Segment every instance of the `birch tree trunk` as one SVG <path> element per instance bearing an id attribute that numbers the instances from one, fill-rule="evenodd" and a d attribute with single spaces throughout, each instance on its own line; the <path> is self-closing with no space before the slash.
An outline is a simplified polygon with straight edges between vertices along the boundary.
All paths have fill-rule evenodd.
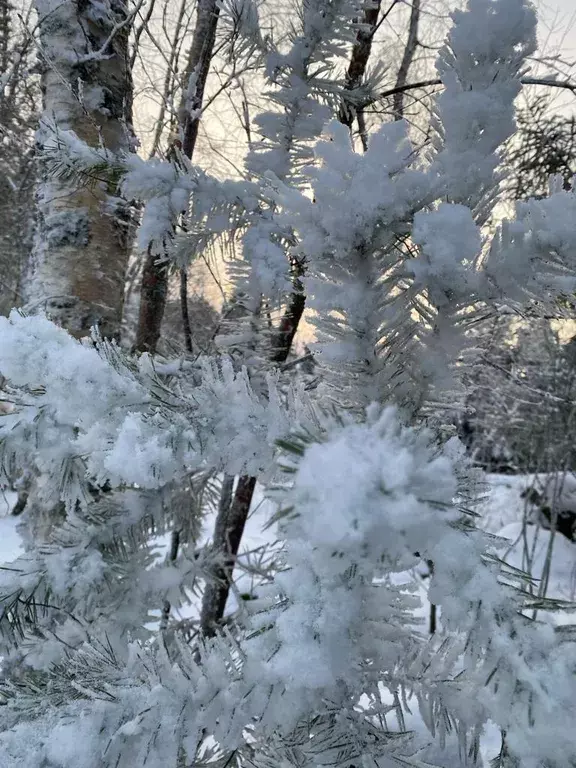
<path id="1" fill-rule="evenodd" d="M 128 205 L 114 196 L 115 190 L 104 181 L 87 184 L 59 178 L 40 165 L 37 198 L 39 220 L 26 289 L 27 308 L 31 311 L 42 309 L 77 338 L 86 335 L 95 323 L 105 337 L 117 337 L 119 330 L 123 303 L 124 281 L 130 247 L 131 221 Z M 40 53 L 42 64 L 43 117 L 37 138 L 40 148 L 60 130 L 71 130 L 92 147 L 102 144 L 111 152 L 129 151 L 135 148 L 131 126 L 132 84 L 128 52 L 130 19 L 122 0 L 112 0 L 105 4 L 82 0 L 36 0 L 40 26 Z"/>
<path id="2" fill-rule="evenodd" d="M 32 312 L 42 310 L 75 337 L 84 337 L 95 324 L 105 338 L 115 338 L 119 335 L 123 304 L 124 285 L 132 234 L 130 209 L 126 202 L 116 197 L 114 186 L 102 180 L 72 179 L 54 174 L 52 164 L 40 161 L 36 191 L 37 223 L 28 273 L 23 286 L 26 310 Z M 122 0 L 110 0 L 104 3 L 88 0 L 35 0 L 39 21 L 39 49 L 43 111 L 36 139 L 41 156 L 45 144 L 56 139 L 59 131 L 72 131 L 91 147 L 103 146 L 112 154 L 135 149 L 131 123 L 132 111 L 132 84 L 128 40 L 131 19 Z M 29 537 L 36 543 L 49 540 L 53 528 L 65 518 L 63 504 L 55 508 L 44 503 L 32 471 L 22 482 L 17 511 L 27 508 Z"/>

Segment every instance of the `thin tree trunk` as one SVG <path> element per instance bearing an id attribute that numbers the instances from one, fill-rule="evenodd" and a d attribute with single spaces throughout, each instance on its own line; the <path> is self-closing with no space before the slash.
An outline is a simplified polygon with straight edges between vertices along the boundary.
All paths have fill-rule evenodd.
<path id="1" fill-rule="evenodd" d="M 217 27 L 220 9 L 220 3 L 216 0 L 199 0 L 197 15 L 197 22 L 185 76 L 186 88 L 179 113 L 180 123 L 182 130 L 182 147 L 184 155 L 191 159 L 196 144 L 205 89 L 214 48 Z"/>
<path id="2" fill-rule="evenodd" d="M 196 143 L 205 88 L 214 47 L 215 38 L 219 14 L 219 3 L 215 0 L 199 0 L 196 23 L 185 76 L 186 87 L 179 112 L 182 150 L 186 157 L 192 158 Z M 143 267 L 139 317 L 135 347 L 136 351 L 155 352 L 160 335 L 167 297 L 169 270 L 167 262 L 160 263 L 153 253 L 149 251 Z"/>
<path id="3" fill-rule="evenodd" d="M 296 268 L 296 275 L 294 279 L 294 289 L 291 295 L 288 306 L 280 322 L 279 328 L 273 343 L 273 350 L 271 358 L 272 362 L 279 364 L 284 363 L 287 359 L 291 349 L 299 324 L 304 312 L 306 300 L 301 279 L 303 272 L 303 267 L 299 264 Z"/>
<path id="4" fill-rule="evenodd" d="M 191 354 L 193 352 L 192 331 L 188 303 L 188 273 L 186 268 L 181 268 L 180 273 L 180 298 L 182 321 L 185 344 L 186 351 Z"/>
<path id="5" fill-rule="evenodd" d="M 142 271 L 139 312 L 138 323 L 134 351 L 155 353 L 160 336 L 161 327 L 167 296 L 168 286 L 169 266 L 166 262 L 158 263 L 157 257 L 149 250 Z"/>
<path id="6" fill-rule="evenodd" d="M 373 39 L 378 22 L 381 6 L 381 0 L 377 1 L 372 7 L 365 9 L 362 23 L 363 27 L 358 31 L 355 43 L 352 50 L 350 62 L 346 75 L 345 86 L 346 90 L 353 90 L 360 85 L 364 77 L 371 52 Z M 362 129 L 362 107 L 353 108 L 349 105 L 343 104 L 340 110 L 339 117 L 340 122 L 352 129 L 355 118 L 359 119 L 361 137 L 364 148 L 365 138 L 365 133 Z"/>
<path id="7" fill-rule="evenodd" d="M 213 637 L 219 627 L 224 614 L 232 579 L 234 565 L 239 549 L 256 483 L 256 478 L 245 476 L 239 479 L 232 501 L 231 501 L 233 477 L 225 476 L 214 533 L 214 551 L 219 555 L 220 560 L 213 570 L 212 579 L 206 586 L 202 602 L 200 621 L 200 628 L 205 637 Z"/>
<path id="8" fill-rule="evenodd" d="M 200 0 L 197 9 L 197 20 L 194 32 L 185 75 L 186 86 L 179 113 L 182 152 L 191 160 L 195 148 L 204 93 L 214 46 L 220 6 L 216 0 Z M 138 324 L 134 349 L 139 352 L 155 353 L 160 337 L 168 290 L 169 263 L 160 263 L 150 249 L 143 267 Z M 180 287 L 182 318 L 187 351 L 192 352 L 192 334 L 188 311 L 187 273 L 184 268 L 180 272 Z M 179 556 L 180 534 L 174 531 L 169 559 L 173 562 Z M 165 600 L 162 610 L 161 630 L 167 628 L 171 609 L 170 602 Z"/>
<path id="9" fill-rule="evenodd" d="M 436 633 L 437 629 L 437 607 L 435 603 L 430 602 L 429 625 L 429 634 L 431 635 Z M 429 571 L 429 578 L 431 582 L 434 575 L 434 563 L 430 560 L 426 561 Z"/>
<path id="10" fill-rule="evenodd" d="M 404 51 L 395 86 L 396 90 L 393 99 L 393 104 L 394 118 L 398 120 L 402 119 L 404 115 L 404 106 L 405 88 L 407 83 L 409 71 L 418 45 L 418 33 L 420 14 L 420 4 L 421 0 L 412 0 L 412 5 L 409 24 L 408 37 Z"/>

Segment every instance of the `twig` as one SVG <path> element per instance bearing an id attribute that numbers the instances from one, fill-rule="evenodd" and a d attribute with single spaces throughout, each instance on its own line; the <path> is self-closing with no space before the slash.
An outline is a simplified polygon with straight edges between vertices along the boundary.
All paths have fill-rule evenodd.
<path id="1" fill-rule="evenodd" d="M 186 268 L 184 266 L 180 271 L 180 300 L 186 351 L 191 354 L 193 353 L 192 335 L 188 303 L 188 277 Z"/>
<path id="2" fill-rule="evenodd" d="M 392 97 L 400 93 L 404 93 L 413 90 L 443 85 L 442 81 L 438 78 L 409 83 L 402 85 L 398 85 L 379 94 L 378 99 L 384 99 Z M 576 83 L 569 81 L 560 81 L 553 78 L 541 78 L 525 77 L 520 80 L 523 85 L 533 85 L 566 89 L 576 94 Z M 371 102 L 367 102 L 364 106 L 369 106 Z"/>

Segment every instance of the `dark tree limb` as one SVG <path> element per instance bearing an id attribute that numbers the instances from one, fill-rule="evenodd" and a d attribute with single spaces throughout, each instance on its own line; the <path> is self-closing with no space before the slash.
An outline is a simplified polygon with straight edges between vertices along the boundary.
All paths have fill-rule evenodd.
<path id="1" fill-rule="evenodd" d="M 206 586 L 202 602 L 200 627 L 205 636 L 213 636 L 222 622 L 233 578 L 233 568 L 249 513 L 256 484 L 256 477 L 241 476 L 232 497 L 233 478 L 225 475 L 215 527 L 213 542 L 214 553 L 222 553 L 225 563 L 217 566 L 213 575 L 213 581 Z M 277 363 L 284 363 L 287 359 L 305 307 L 305 297 L 301 283 L 302 267 L 298 264 L 294 281 L 294 291 L 291 296 L 288 307 L 281 321 L 275 340 L 271 361 Z"/>
<path id="2" fill-rule="evenodd" d="M 435 603 L 430 602 L 429 625 L 429 634 L 432 635 L 436 633 L 437 629 L 437 607 Z M 426 561 L 429 571 L 430 582 L 434 575 L 434 563 L 430 560 Z"/>
<path id="3" fill-rule="evenodd" d="M 166 302 L 168 287 L 169 265 L 166 261 L 159 263 L 158 258 L 149 247 L 143 270 L 140 297 L 139 317 L 134 350 L 138 352 L 144 352 L 155 353 L 160 336 L 162 321 Z"/>
<path id="4" fill-rule="evenodd" d="M 305 308 L 305 297 L 301 278 L 303 274 L 303 267 L 299 264 L 296 268 L 296 273 L 294 279 L 294 289 L 290 297 L 288 306 L 280 322 L 278 330 L 273 343 L 273 350 L 271 358 L 272 362 L 280 364 L 286 362 L 288 357 L 301 319 Z"/>
<path id="5" fill-rule="evenodd" d="M 173 563 L 177 560 L 180 544 L 180 530 L 173 530 L 171 536 L 171 543 L 168 558 L 169 562 Z M 161 616 L 160 627 L 161 631 L 165 631 L 167 629 L 170 616 L 171 608 L 170 602 L 166 599 L 163 604 Z"/>
<path id="6" fill-rule="evenodd" d="M 406 85 L 409 72 L 418 44 L 418 31 L 420 15 L 420 0 L 412 0 L 412 5 L 409 23 L 408 36 L 399 70 L 397 75 L 396 86 L 397 90 L 393 98 L 393 111 L 395 120 L 399 120 L 403 118 L 404 114 L 404 95 L 405 91 L 401 89 Z"/>
<path id="7" fill-rule="evenodd" d="M 401 85 L 397 85 L 380 93 L 378 99 L 383 100 L 394 96 L 399 93 L 405 93 L 414 90 L 443 85 L 442 81 L 438 78 L 434 78 Z M 553 78 L 543 78 L 523 77 L 520 82 L 524 85 L 534 85 L 568 90 L 576 95 L 576 82 L 570 81 L 560 81 Z M 369 106 L 371 102 L 364 105 L 365 108 Z"/>
<path id="8" fill-rule="evenodd" d="M 185 75 L 186 86 L 179 114 L 180 123 L 182 131 L 182 150 L 185 157 L 192 158 L 197 139 L 205 88 L 214 49 L 220 6 L 219 0 L 199 0 L 197 11 L 197 20 Z"/>
<path id="9" fill-rule="evenodd" d="M 181 268 L 180 273 L 180 298 L 182 319 L 186 351 L 191 354 L 193 351 L 192 334 L 188 303 L 188 274 L 186 268 Z"/>
<path id="10" fill-rule="evenodd" d="M 358 31 L 351 55 L 350 63 L 345 77 L 345 89 L 351 91 L 359 87 L 364 77 L 371 52 L 374 33 L 378 25 L 378 18 L 381 7 L 381 0 L 377 0 L 373 6 L 364 10 L 363 27 Z M 350 104 L 342 103 L 338 117 L 341 123 L 352 129 L 354 120 L 362 110 L 362 107 L 353 108 Z"/>
<path id="11" fill-rule="evenodd" d="M 244 531 L 256 483 L 256 477 L 242 476 L 239 481 L 231 504 L 229 494 L 223 491 L 214 532 L 214 550 L 221 558 L 214 568 L 211 581 L 207 585 L 203 596 L 200 621 L 200 627 L 204 637 L 210 637 L 215 635 L 223 618 L 232 580 L 234 566 Z M 232 478 L 226 476 L 225 481 L 231 487 Z"/>

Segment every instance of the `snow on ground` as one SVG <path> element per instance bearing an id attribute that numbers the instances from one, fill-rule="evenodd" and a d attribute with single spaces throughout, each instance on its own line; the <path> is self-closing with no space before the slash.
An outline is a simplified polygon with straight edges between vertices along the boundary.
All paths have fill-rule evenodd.
<path id="1" fill-rule="evenodd" d="M 545 588 L 546 597 L 568 601 L 576 601 L 576 546 L 559 533 L 554 534 L 536 525 L 526 523 L 528 508 L 525 500 L 521 498 L 521 492 L 531 487 L 539 488 L 545 483 L 545 477 L 541 475 L 489 475 L 487 494 L 477 509 L 481 515 L 480 524 L 484 529 L 510 541 L 510 546 L 499 553 L 508 563 L 529 573 L 535 581 L 534 591 L 536 595 L 542 584 Z M 571 509 L 576 499 L 576 479 L 573 475 L 558 479 L 563 508 Z M 574 621 L 574 613 L 570 613 L 556 614 L 547 617 L 555 623 Z"/>
<path id="2" fill-rule="evenodd" d="M 486 476 L 487 490 L 485 495 L 476 508 L 481 517 L 481 527 L 491 533 L 498 534 L 505 526 L 522 520 L 525 507 L 524 501 L 521 497 L 521 493 L 534 485 L 535 475 L 498 475 L 492 474 Z"/>
<path id="3" fill-rule="evenodd" d="M 14 517 L 9 514 L 17 499 L 17 494 L 13 492 L 0 489 L 0 564 L 8 562 L 16 558 L 21 553 L 21 540 L 16 528 L 19 521 L 19 517 Z"/>
<path id="4" fill-rule="evenodd" d="M 524 525 L 520 523 L 510 523 L 498 532 L 500 536 L 509 539 L 511 544 L 504 558 L 508 563 L 529 573 L 535 581 L 534 594 L 538 595 L 541 587 L 548 598 L 572 602 L 576 600 L 576 546 L 560 534 L 552 536 L 551 532 L 534 525 Z M 553 624 L 573 623 L 575 619 L 575 611 L 570 611 L 559 613 L 538 612 L 542 619 L 544 614 Z"/>

